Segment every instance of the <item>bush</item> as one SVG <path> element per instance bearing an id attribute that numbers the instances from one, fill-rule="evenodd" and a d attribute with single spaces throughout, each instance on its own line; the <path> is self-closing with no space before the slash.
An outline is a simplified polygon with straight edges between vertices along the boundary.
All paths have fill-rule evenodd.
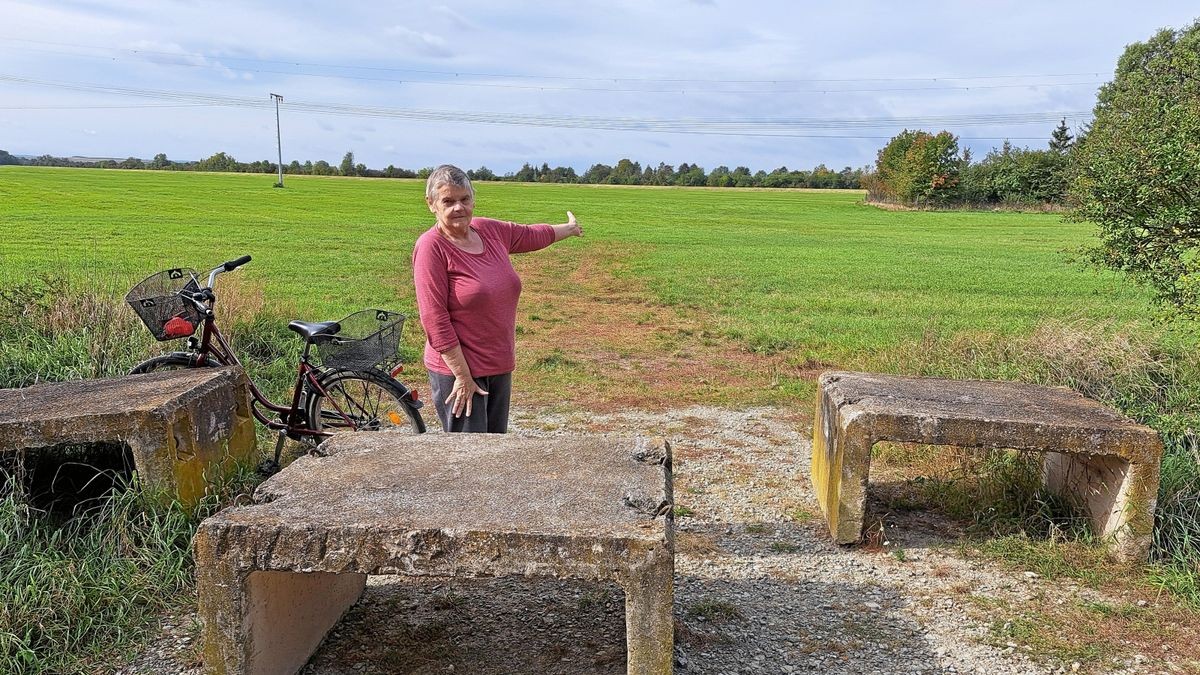
<path id="1" fill-rule="evenodd" d="M 1097 265 L 1121 271 L 1152 288 L 1160 302 L 1185 314 L 1200 316 L 1200 145 L 1195 140 L 1200 137 L 1200 20 L 1179 31 L 1164 29 L 1145 42 L 1128 46 L 1118 62 L 1114 80 L 1100 88 L 1091 129 L 1077 144 L 1078 168 L 1070 189 L 1076 219 L 1097 223 L 1101 243 L 1091 251 L 1091 258 Z"/>
<path id="2" fill-rule="evenodd" d="M 911 205 L 947 204 L 958 196 L 958 175 L 967 160 L 960 157 L 956 136 L 944 131 L 934 135 L 924 131 L 904 130 L 879 151 L 874 178 L 863 182 L 870 194 L 877 195 L 885 200 Z"/>
<path id="3" fill-rule="evenodd" d="M 995 203 L 1015 205 L 1033 205 L 1062 202 L 1066 188 L 1066 172 L 1068 155 L 1050 150 L 1031 150 L 1024 148 L 1014 148 L 1007 141 L 1000 149 L 990 151 L 983 161 L 970 167 L 968 180 L 969 188 L 963 191 L 964 200 L 976 203 Z"/>

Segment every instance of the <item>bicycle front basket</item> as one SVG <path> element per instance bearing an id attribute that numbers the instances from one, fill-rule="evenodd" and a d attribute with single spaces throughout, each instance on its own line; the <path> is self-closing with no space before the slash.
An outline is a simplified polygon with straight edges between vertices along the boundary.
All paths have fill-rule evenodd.
<path id="1" fill-rule="evenodd" d="M 398 313 L 376 309 L 368 309 L 351 314 L 338 322 L 340 328 L 331 339 L 319 342 L 316 347 L 322 366 L 333 369 L 362 370 L 378 367 L 387 369 L 400 362 L 399 350 L 402 328 L 405 316 Z"/>
<path id="2" fill-rule="evenodd" d="M 203 315 L 195 306 L 179 297 L 180 292 L 195 292 L 200 290 L 196 271 L 188 268 L 175 268 L 151 275 L 139 283 L 124 298 L 159 342 L 191 336 L 203 320 Z"/>

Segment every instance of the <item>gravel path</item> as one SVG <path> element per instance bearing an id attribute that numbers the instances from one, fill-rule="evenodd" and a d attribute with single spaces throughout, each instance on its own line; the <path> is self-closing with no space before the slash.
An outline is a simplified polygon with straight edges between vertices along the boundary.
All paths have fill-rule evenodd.
<path id="1" fill-rule="evenodd" d="M 888 531 L 883 549 L 841 548 L 831 543 L 806 480 L 810 447 L 803 419 L 776 409 L 730 410 L 694 407 L 667 413 L 632 412 L 615 415 L 515 415 L 515 433 L 533 434 L 638 432 L 668 437 L 674 445 L 677 513 L 676 604 L 676 671 L 684 673 L 1072 673 L 1072 664 L 1034 660 L 1024 645 L 995 638 L 989 609 L 1107 600 L 1095 592 L 1068 582 L 1050 582 L 1030 572 L 1010 572 L 954 556 L 955 531 L 931 516 L 920 516 Z M 369 673 L 624 673 L 623 597 L 616 585 L 520 578 L 453 580 L 371 577 L 365 594 L 303 670 L 306 675 L 345 675 Z M 159 640 L 121 673 L 199 673 L 195 615 L 168 618 Z M 1162 655 L 1133 655 L 1084 670 L 1115 674 L 1188 672 Z"/>

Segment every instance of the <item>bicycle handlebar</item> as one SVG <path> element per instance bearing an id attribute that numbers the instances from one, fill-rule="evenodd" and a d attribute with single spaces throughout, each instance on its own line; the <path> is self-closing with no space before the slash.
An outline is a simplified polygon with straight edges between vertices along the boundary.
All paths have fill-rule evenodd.
<path id="1" fill-rule="evenodd" d="M 231 271 L 252 260 L 251 255 L 245 255 L 241 257 L 221 264 L 212 269 L 209 273 L 207 287 L 211 288 L 218 274 Z"/>
<path id="2" fill-rule="evenodd" d="M 206 288 L 204 290 L 189 293 L 185 292 L 180 294 L 184 299 L 192 303 L 193 305 L 207 316 L 211 316 L 211 309 L 205 302 L 211 300 L 215 297 L 210 289 Z"/>
<path id="3" fill-rule="evenodd" d="M 233 271 L 235 269 L 251 261 L 252 257 L 249 255 L 245 255 L 233 260 L 225 262 L 222 266 L 225 272 Z"/>

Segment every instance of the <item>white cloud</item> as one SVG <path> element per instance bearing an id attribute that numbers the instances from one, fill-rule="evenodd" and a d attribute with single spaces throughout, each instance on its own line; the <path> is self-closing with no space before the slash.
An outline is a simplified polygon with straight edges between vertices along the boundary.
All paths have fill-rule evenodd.
<path id="1" fill-rule="evenodd" d="M 228 79 L 246 79 L 250 73 L 239 73 L 217 60 L 187 50 L 179 44 L 158 42 L 149 40 L 138 40 L 127 44 L 122 48 L 131 53 L 131 58 L 166 67 L 177 66 L 181 64 L 195 67 L 212 69 Z"/>
<path id="2" fill-rule="evenodd" d="M 436 5 L 431 8 L 433 12 L 439 14 L 449 21 L 449 23 L 456 28 L 466 30 L 477 30 L 478 28 L 475 23 L 466 18 L 466 17 L 445 5 Z"/>
<path id="3" fill-rule="evenodd" d="M 441 58 L 452 57 L 453 53 L 448 47 L 445 40 L 439 36 L 430 33 L 416 31 L 403 26 L 397 25 L 389 28 L 384 31 L 386 35 L 399 39 L 399 41 L 423 55 Z"/>
<path id="4" fill-rule="evenodd" d="M 412 168 L 449 161 L 467 166 L 487 165 L 502 174 L 529 162 L 585 166 L 627 157 L 640 161 L 752 167 L 860 166 L 871 161 L 882 142 L 872 139 L 752 138 L 547 128 L 316 115 L 288 106 L 302 101 L 360 106 L 576 116 L 659 118 L 864 118 L 1091 109 L 1096 95 L 1092 87 L 830 93 L 809 82 L 771 85 L 711 81 L 884 78 L 845 87 L 901 87 L 900 77 L 1102 71 L 1106 80 L 1126 43 L 1147 39 L 1160 26 L 1183 26 L 1195 11 L 1178 3 L 1126 3 L 1071 0 L 1049 4 L 1005 2 L 982 22 L 971 3 L 839 5 L 711 2 L 700 8 L 689 2 L 500 3 L 469 0 L 431 5 L 374 3 L 282 6 L 257 1 L 163 2 L 159 0 L 80 0 L 64 3 L 0 0 L 0 72 L 26 78 L 266 99 L 268 92 L 282 93 L 284 159 L 339 161 L 352 132 L 360 161 L 373 167 L 391 164 Z M 221 149 L 242 159 L 274 155 L 273 108 L 158 108 L 117 110 L 0 110 L 0 124 L 25 153 L 205 157 Z M 24 106 L 155 104 L 161 101 L 0 82 L 0 96 Z M 1046 135 L 1051 126 L 951 128 L 961 136 Z M 673 89 L 672 93 L 555 90 L 563 87 Z M 471 77 L 471 72 L 569 77 L 581 79 Z M 167 52 L 153 58 L 112 50 L 135 49 Z M 846 135 L 889 136 L 897 130 L 875 129 Z M 67 133 L 85 120 L 92 134 Z M 977 156 L 999 140 L 976 144 Z M 58 43 L 53 45 L 14 41 L 12 37 Z M 680 78 L 691 82 L 663 83 L 654 78 Z M 739 93 L 757 87 L 771 93 Z"/>

